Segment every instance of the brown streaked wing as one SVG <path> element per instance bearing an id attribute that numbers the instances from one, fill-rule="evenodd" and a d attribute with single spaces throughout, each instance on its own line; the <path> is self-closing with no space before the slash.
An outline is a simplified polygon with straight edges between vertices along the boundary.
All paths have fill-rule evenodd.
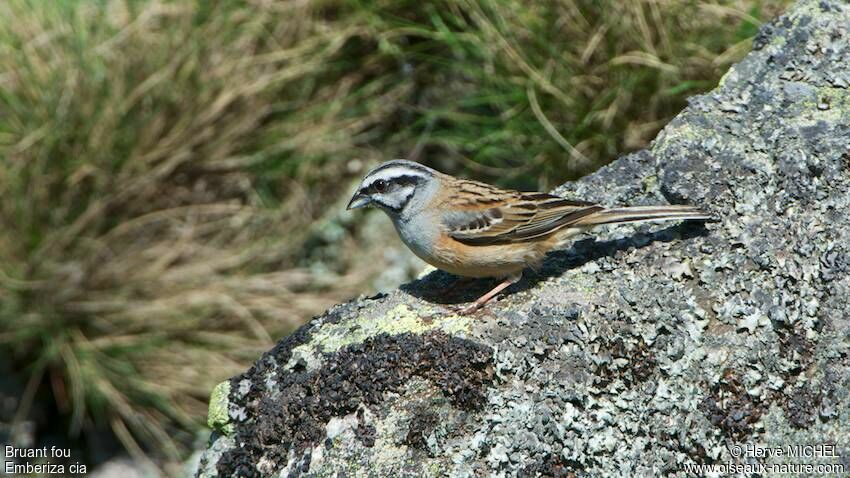
<path id="1" fill-rule="evenodd" d="M 461 209 L 444 213 L 444 224 L 452 238 L 468 245 L 486 245 L 516 242 L 546 236 L 604 208 L 594 203 L 570 200 L 557 196 L 544 193 L 521 193 L 516 191 L 502 190 L 485 184 L 462 180 L 458 186 L 459 192 L 458 196 L 464 199 L 459 203 L 455 202 Z"/>

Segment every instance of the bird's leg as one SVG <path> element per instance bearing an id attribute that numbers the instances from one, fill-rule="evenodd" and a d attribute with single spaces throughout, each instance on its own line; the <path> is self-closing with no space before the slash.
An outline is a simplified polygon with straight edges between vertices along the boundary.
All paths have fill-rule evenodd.
<path id="1" fill-rule="evenodd" d="M 466 315 L 474 312 L 478 310 L 486 304 L 501 291 L 520 280 L 522 276 L 522 272 L 519 272 L 506 278 L 506 279 L 491 290 L 479 298 L 474 302 L 460 311 L 460 315 Z"/>

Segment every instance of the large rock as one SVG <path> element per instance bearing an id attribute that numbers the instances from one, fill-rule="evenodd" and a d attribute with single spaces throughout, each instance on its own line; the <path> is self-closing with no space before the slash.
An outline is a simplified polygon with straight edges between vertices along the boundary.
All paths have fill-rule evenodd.
<path id="1" fill-rule="evenodd" d="M 620 226 L 577 241 L 571 249 L 551 255 L 542 270 L 529 275 L 506 296 L 474 317 L 457 317 L 448 304 L 470 300 L 493 284 L 479 284 L 463 292 L 441 293 L 454 279 L 439 271 L 389 294 L 338 305 L 282 341 L 245 373 L 219 387 L 211 416 L 218 430 L 202 460 L 200 475 L 238 476 L 561 475 L 642 475 L 682 472 L 684 464 L 739 463 L 842 463 L 850 471 L 850 363 L 850 42 L 850 4 L 840 1 L 805 0 L 761 31 L 749 56 L 729 71 L 715 91 L 697 98 L 662 132 L 649 150 L 632 154 L 579 181 L 559 188 L 557 193 L 614 204 L 688 203 L 702 206 L 719 220 L 706 224 Z M 818 445 L 834 444 L 837 458 L 735 457 L 741 446 Z"/>

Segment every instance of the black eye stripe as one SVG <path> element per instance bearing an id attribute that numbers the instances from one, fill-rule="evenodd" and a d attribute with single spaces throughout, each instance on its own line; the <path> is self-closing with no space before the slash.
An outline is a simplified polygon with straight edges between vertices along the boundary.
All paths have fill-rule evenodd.
<path id="1" fill-rule="evenodd" d="M 388 190 L 391 185 L 405 186 L 408 185 L 416 185 L 425 178 L 420 176 L 408 175 L 402 175 L 389 178 L 376 180 L 372 182 L 364 189 L 370 192 L 381 192 L 378 188 L 378 184 L 383 181 L 387 185 L 384 191 Z"/>

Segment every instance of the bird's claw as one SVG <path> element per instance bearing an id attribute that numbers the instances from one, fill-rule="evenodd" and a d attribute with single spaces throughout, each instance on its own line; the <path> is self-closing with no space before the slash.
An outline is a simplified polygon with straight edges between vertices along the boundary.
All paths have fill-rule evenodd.
<path id="1" fill-rule="evenodd" d="M 455 309 L 458 314 L 462 316 L 470 315 L 478 311 L 483 308 L 484 304 L 480 304 L 476 302 L 471 303 L 471 304 L 461 307 Z"/>

